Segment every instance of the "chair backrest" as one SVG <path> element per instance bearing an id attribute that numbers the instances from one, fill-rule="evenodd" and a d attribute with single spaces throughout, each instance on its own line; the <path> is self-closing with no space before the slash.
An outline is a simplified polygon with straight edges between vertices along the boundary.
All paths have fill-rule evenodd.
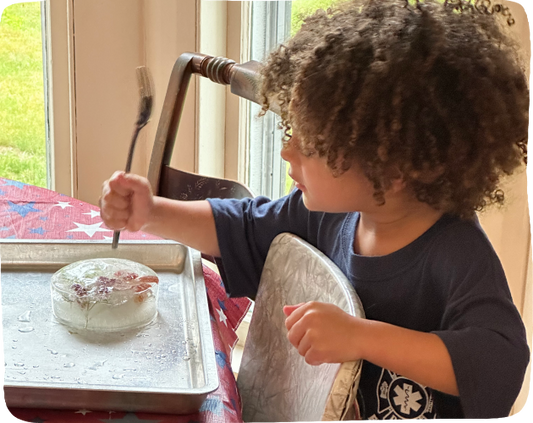
<path id="1" fill-rule="evenodd" d="M 171 168 L 170 163 L 187 92 L 189 81 L 194 73 L 208 78 L 214 82 L 225 85 L 230 85 L 231 92 L 241 97 L 257 102 L 261 63 L 254 61 L 238 64 L 231 60 L 225 58 L 208 56 L 200 53 L 183 53 L 176 61 L 172 70 L 158 125 L 147 176 L 154 194 L 174 199 L 191 200 L 200 200 L 208 198 L 233 198 L 254 197 L 249 189 L 238 182 L 226 179 L 207 177 Z"/>
<path id="2" fill-rule="evenodd" d="M 243 419 L 248 422 L 271 421 L 279 422 L 298 421 L 342 420 L 353 406 L 361 369 L 361 361 L 315 366 L 308 365 L 286 338 L 285 316 L 282 310 L 283 306 L 310 301 L 333 303 L 351 315 L 365 317 L 362 305 L 354 289 L 346 278 L 330 259 L 314 247 L 292 234 L 285 233 L 277 236 L 270 247 L 262 274 L 248 335 L 245 344 L 237 381 L 243 404 Z"/>
<path id="3" fill-rule="evenodd" d="M 158 195 L 169 198 L 188 201 L 199 200 L 204 200 L 208 198 L 233 198 L 237 199 L 254 197 L 251 191 L 244 185 L 238 182 L 227 179 L 209 177 L 182 171 L 173 168 L 168 165 L 164 165 L 161 169 L 161 175 L 157 190 Z"/>

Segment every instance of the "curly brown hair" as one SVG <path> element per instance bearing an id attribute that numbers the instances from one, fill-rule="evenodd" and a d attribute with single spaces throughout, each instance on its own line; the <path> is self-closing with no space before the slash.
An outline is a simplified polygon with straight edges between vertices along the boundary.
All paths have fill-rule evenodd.
<path id="1" fill-rule="evenodd" d="M 262 104 L 264 113 L 274 100 L 281 108 L 281 125 L 285 131 L 284 143 L 290 139 L 292 125 L 297 129 L 301 151 L 325 157 L 334 176 L 345 172 L 356 160 L 374 186 L 374 196 L 379 203 L 384 204 L 384 193 L 399 174 L 418 199 L 439 210 L 467 218 L 491 204 L 502 204 L 504 199 L 500 184 L 502 176 L 509 175 L 527 159 L 527 144 L 529 93 L 525 72 L 518 55 L 518 44 L 504 30 L 515 22 L 506 7 L 483 0 L 472 1 L 454 0 L 440 1 L 370 0 L 349 2 L 326 11 L 320 10 L 306 20 L 298 33 L 271 53 L 262 72 Z"/>

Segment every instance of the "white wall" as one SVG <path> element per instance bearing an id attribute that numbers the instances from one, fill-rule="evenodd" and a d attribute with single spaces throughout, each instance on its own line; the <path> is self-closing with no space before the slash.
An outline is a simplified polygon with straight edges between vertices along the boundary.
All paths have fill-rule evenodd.
<path id="1" fill-rule="evenodd" d="M 527 330 L 530 349 L 532 349 L 532 341 L 531 336 L 533 329 L 532 304 L 531 252 L 531 231 L 528 205 L 526 168 L 506 182 L 504 187 L 507 203 L 502 210 L 492 209 L 488 212 L 481 215 L 480 220 L 502 262 L 509 284 L 514 301 L 523 317 Z M 513 33 L 517 36 L 524 49 L 524 53 L 528 66 L 530 59 L 530 36 L 528 19 L 522 6 L 513 2 L 505 1 L 504 3 L 509 7 L 517 23 L 512 28 Z M 525 404 L 529 390 L 530 379 L 529 378 L 531 364 L 521 393 L 514 407 L 514 413 L 518 412 Z"/>

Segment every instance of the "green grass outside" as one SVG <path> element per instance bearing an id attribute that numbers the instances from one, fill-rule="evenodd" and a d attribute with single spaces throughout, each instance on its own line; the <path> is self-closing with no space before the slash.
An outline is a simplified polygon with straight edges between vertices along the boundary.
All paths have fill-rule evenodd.
<path id="1" fill-rule="evenodd" d="M 301 26 L 304 18 L 312 14 L 319 9 L 323 9 L 326 10 L 333 5 L 340 3 L 347 0 L 293 0 L 291 8 L 291 36 L 295 34 Z"/>
<path id="2" fill-rule="evenodd" d="M 43 74 L 41 26 L 40 2 L 14 4 L 4 9 L 0 23 L 0 176 L 43 187 L 47 185 Z"/>

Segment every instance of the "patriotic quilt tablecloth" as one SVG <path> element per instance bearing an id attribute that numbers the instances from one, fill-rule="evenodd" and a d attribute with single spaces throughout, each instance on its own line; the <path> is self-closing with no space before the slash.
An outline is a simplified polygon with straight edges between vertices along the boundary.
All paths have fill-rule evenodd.
<path id="1" fill-rule="evenodd" d="M 30 409 L 11 408 L 10 412 L 20 420 L 38 423 L 110 423 L 187 423 L 198 422 L 214 423 L 242 421 L 240 401 L 234 376 L 230 364 L 231 352 L 237 340 L 236 329 L 251 304 L 247 298 L 233 299 L 228 298 L 219 275 L 208 268 L 204 266 L 204 277 L 207 288 L 220 387 L 208 396 L 197 414 L 191 415 L 174 415 L 110 411 Z M 101 220 L 98 207 L 49 190 L 6 179 L 0 178 L 0 238 L 9 239 L 56 239 L 95 240 L 112 239 L 113 231 L 106 227 Z M 140 232 L 133 233 L 123 232 L 120 238 L 124 240 L 157 240 L 161 238 Z"/>

